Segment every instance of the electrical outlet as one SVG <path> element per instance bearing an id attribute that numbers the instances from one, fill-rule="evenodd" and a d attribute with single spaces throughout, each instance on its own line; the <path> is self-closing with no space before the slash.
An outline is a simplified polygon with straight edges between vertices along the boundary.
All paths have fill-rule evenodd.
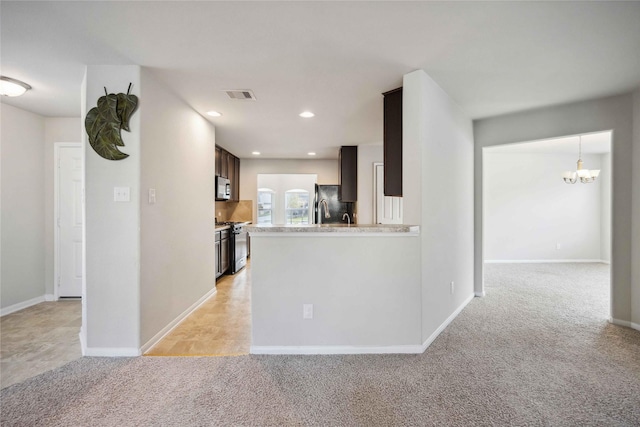
<path id="1" fill-rule="evenodd" d="M 313 304 L 303 304 L 303 319 L 312 319 L 313 317 Z"/>
<path id="2" fill-rule="evenodd" d="M 148 191 L 148 203 L 151 204 L 155 204 L 156 202 L 156 190 L 152 188 L 151 187 Z"/>
<path id="3" fill-rule="evenodd" d="M 450 294 L 454 294 L 454 286 L 455 286 L 453 281 L 451 281 L 450 284 Z"/>
<path id="4" fill-rule="evenodd" d="M 114 201 L 117 202 L 130 202 L 130 187 L 114 187 Z"/>
<path id="5" fill-rule="evenodd" d="M 557 243 L 556 246 L 556 250 L 560 250 L 561 248 L 561 243 Z"/>

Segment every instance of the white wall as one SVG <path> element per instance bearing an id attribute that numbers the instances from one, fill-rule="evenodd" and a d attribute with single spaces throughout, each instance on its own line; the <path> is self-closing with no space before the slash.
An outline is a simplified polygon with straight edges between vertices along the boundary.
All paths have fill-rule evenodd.
<path id="1" fill-rule="evenodd" d="M 41 116 L 2 103 L 0 111 L 1 117 L 0 195 L 1 199 L 0 236 L 1 265 L 0 270 L 0 307 L 4 308 L 43 296 L 45 292 L 44 250 L 45 222 L 44 188 L 45 176 L 43 168 L 44 162 L 44 149 L 45 119 Z"/>
<path id="2" fill-rule="evenodd" d="M 117 161 L 106 160 L 98 155 L 89 144 L 86 132 L 82 132 L 85 161 L 85 216 L 84 221 L 85 269 L 83 303 L 83 333 L 87 355 L 136 355 L 140 346 L 140 201 L 141 151 L 140 147 L 141 117 L 146 104 L 140 86 L 140 66 L 88 66 L 83 89 L 86 99 L 82 106 L 82 117 L 97 104 L 98 99 L 104 95 L 104 86 L 111 93 L 126 92 L 129 84 L 133 83 L 131 93 L 137 95 L 141 100 L 137 111 L 131 116 L 130 125 L 131 132 L 121 131 L 125 146 L 120 148 L 122 152 L 129 154 L 128 158 Z M 131 202 L 114 202 L 114 187 L 130 187 Z"/>
<path id="3" fill-rule="evenodd" d="M 47 117 L 45 121 L 44 146 L 44 164 L 45 230 L 45 240 L 44 244 L 45 252 L 45 288 L 47 294 L 54 294 L 54 184 L 54 144 L 60 142 L 73 142 L 80 143 L 82 138 L 83 131 L 80 118 L 51 118 Z"/>
<path id="4" fill-rule="evenodd" d="M 365 233 L 332 233 L 270 233 L 251 233 L 252 264 L 251 268 L 252 280 L 252 352 L 281 353 L 323 353 L 410 352 L 417 353 L 421 352 L 420 327 L 420 281 L 419 237 L 400 233 L 372 236 Z M 313 319 L 303 320 L 302 315 L 303 304 L 313 304 Z"/>
<path id="5" fill-rule="evenodd" d="M 601 171 L 598 179 L 600 187 L 601 195 L 600 211 L 601 223 L 600 239 L 601 243 L 600 254 L 601 260 L 610 263 L 611 259 L 611 221 L 612 197 L 611 180 L 612 172 L 611 153 L 601 155 Z"/>
<path id="6" fill-rule="evenodd" d="M 633 202 L 632 251 L 632 284 L 631 295 L 632 313 L 631 320 L 634 324 L 634 328 L 640 330 L 640 88 L 633 93 L 633 108 L 632 112 L 633 118 L 633 173 L 632 177 L 633 183 Z"/>
<path id="7" fill-rule="evenodd" d="M 440 328 L 473 294 L 473 132 L 471 120 L 424 71 L 419 70 L 403 76 L 403 183 L 404 222 L 408 224 L 419 224 L 421 230 L 422 340 L 426 342 L 439 332 Z M 450 281 L 455 282 L 455 292 L 450 294 Z"/>
<path id="8" fill-rule="evenodd" d="M 246 159 L 241 159 L 240 168 L 240 200 L 252 200 L 254 209 L 253 218 L 258 218 L 257 213 L 257 174 L 317 174 L 318 185 L 338 185 L 338 172 L 339 160 L 301 160 L 279 159 Z"/>
<path id="9" fill-rule="evenodd" d="M 141 236 L 140 296 L 141 310 L 141 343 L 145 343 L 198 300 L 215 287 L 214 218 L 213 214 L 214 196 L 215 131 L 213 125 L 160 84 L 149 69 L 143 67 L 141 76 L 143 109 L 140 113 L 142 127 L 141 182 L 140 212 Z M 156 204 L 148 204 L 148 188 L 156 189 Z"/>
<path id="10" fill-rule="evenodd" d="M 640 219 L 632 220 L 632 196 L 640 192 L 640 188 L 632 180 L 633 114 L 633 96 L 628 94 L 550 107 L 474 121 L 475 153 L 475 273 L 476 292 L 483 292 L 483 235 L 482 231 L 483 217 L 483 147 L 526 141 L 538 140 L 594 132 L 613 130 L 612 149 L 613 190 L 612 199 L 612 316 L 615 321 L 627 322 L 631 321 L 631 296 L 632 236 L 630 232 L 633 223 Z M 640 280 L 634 280 L 634 289 L 640 287 Z"/>
<path id="11" fill-rule="evenodd" d="M 313 223 L 313 212 L 315 189 L 315 185 L 317 182 L 317 174 L 258 174 L 257 178 L 258 188 L 267 188 L 273 191 L 272 198 L 272 224 L 286 224 L 285 195 L 288 190 L 299 189 L 306 190 L 309 194 L 309 223 Z"/>
<path id="12" fill-rule="evenodd" d="M 357 222 L 360 224 L 373 224 L 374 212 L 375 209 L 373 192 L 374 184 L 374 176 L 373 163 L 382 163 L 384 158 L 383 144 L 373 144 L 371 145 L 358 145 L 358 191 L 357 214 Z"/>
<path id="13" fill-rule="evenodd" d="M 502 153 L 486 148 L 484 154 L 484 252 L 486 261 L 535 260 L 601 260 L 601 180 L 591 184 L 568 185 L 561 178 L 562 171 L 575 169 L 576 156 L 568 154 Z M 601 155 L 582 155 L 586 169 L 603 169 Z"/>

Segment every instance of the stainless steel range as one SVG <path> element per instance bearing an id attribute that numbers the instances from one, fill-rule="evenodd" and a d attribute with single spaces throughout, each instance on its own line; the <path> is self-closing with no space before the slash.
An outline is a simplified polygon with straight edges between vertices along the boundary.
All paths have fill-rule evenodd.
<path id="1" fill-rule="evenodd" d="M 247 233 L 245 229 L 246 222 L 230 222 L 230 258 L 230 274 L 234 274 L 241 270 L 246 266 L 247 254 Z"/>

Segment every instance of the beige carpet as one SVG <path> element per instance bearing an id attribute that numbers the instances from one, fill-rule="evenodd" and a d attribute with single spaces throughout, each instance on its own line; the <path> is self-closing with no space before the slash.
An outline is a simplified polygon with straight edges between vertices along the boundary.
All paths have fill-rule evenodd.
<path id="1" fill-rule="evenodd" d="M 202 358 L 143 357 L 127 359 L 84 358 L 1 391 L 1 421 L 3 426 L 112 426 L 297 425 L 368 426 L 415 425 L 426 426 L 524 425 L 533 426 L 640 426 L 640 332 L 608 324 L 608 267 L 600 264 L 577 265 L 541 264 L 535 265 L 487 265 L 487 297 L 475 299 L 422 355 L 313 356 L 253 356 Z"/>

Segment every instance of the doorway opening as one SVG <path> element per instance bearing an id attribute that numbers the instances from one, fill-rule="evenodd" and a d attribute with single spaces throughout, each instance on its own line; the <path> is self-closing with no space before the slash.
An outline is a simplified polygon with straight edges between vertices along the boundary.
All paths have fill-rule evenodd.
<path id="1" fill-rule="evenodd" d="M 482 214 L 482 293 L 492 291 L 492 286 L 507 286 L 518 283 L 522 285 L 521 292 L 537 289 L 568 298 L 580 294 L 590 294 L 593 302 L 589 316 L 596 318 L 609 319 L 611 315 L 611 300 L 612 178 L 612 130 L 594 133 L 483 148 Z M 580 156 L 583 169 L 600 170 L 600 174 L 595 181 L 563 180 L 564 171 L 576 171 L 576 162 Z"/>

